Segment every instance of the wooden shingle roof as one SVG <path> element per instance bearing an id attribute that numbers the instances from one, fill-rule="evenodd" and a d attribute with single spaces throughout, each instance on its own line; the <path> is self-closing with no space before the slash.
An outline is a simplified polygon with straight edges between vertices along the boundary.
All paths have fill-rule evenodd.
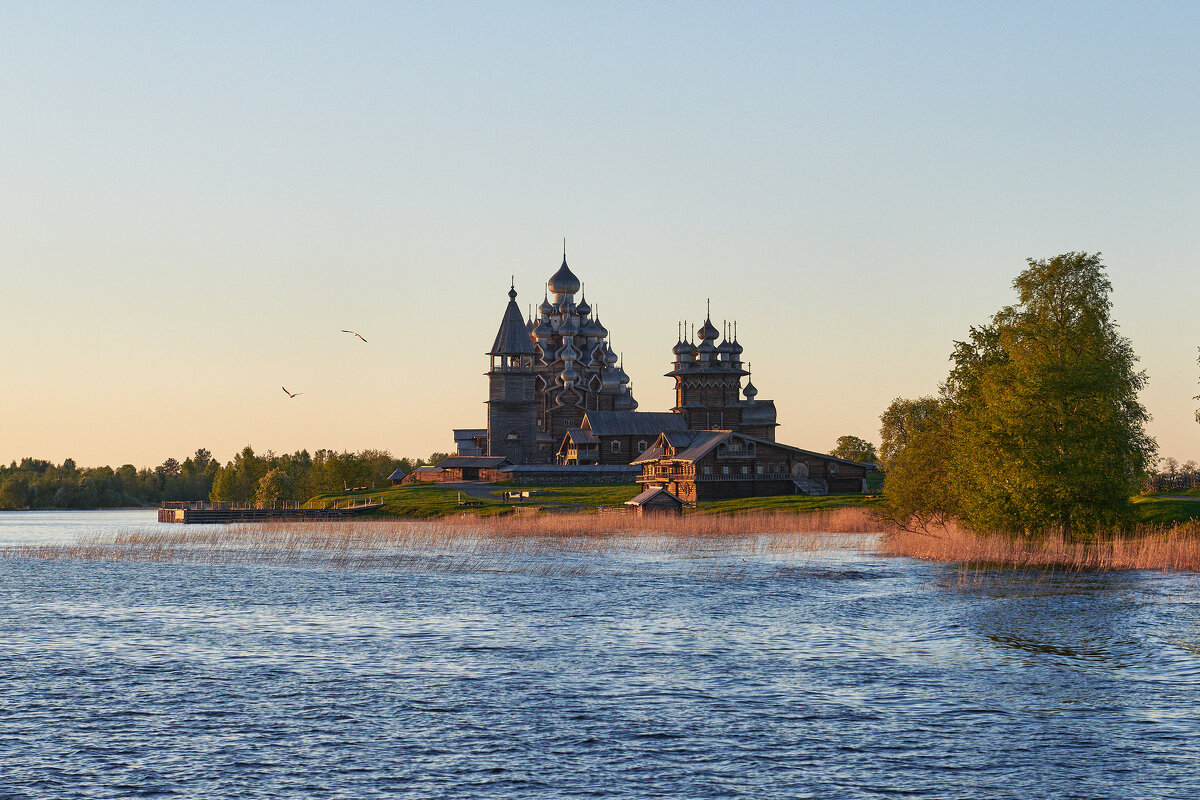
<path id="1" fill-rule="evenodd" d="M 648 436 L 656 436 L 665 431 L 679 431 L 686 430 L 687 426 L 683 415 L 672 412 L 596 411 L 588 411 L 585 416 L 584 424 L 597 436 L 641 435 Z"/>

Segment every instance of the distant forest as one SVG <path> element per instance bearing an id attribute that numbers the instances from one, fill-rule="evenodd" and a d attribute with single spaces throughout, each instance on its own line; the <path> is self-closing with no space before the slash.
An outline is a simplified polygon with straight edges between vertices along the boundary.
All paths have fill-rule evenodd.
<path id="1" fill-rule="evenodd" d="M 223 466 L 203 447 L 182 462 L 170 457 L 159 466 L 138 468 L 132 465 L 79 468 L 71 458 L 57 465 L 47 460 L 28 458 L 0 467 L 0 509 L 93 509 L 156 505 L 163 500 L 304 501 L 316 495 L 363 487 L 374 490 L 388 485 L 388 478 L 398 467 L 406 473 L 420 466 L 438 463 L 449 454 L 435 452 L 425 459 L 396 458 L 384 450 L 367 450 L 357 453 L 318 450 L 312 455 L 306 450 L 278 455 L 269 450 L 258 456 L 249 445 Z"/>

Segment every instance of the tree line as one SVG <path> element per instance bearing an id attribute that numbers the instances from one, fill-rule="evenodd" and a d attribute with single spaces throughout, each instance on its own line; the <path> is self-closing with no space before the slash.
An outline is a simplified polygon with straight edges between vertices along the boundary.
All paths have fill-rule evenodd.
<path id="1" fill-rule="evenodd" d="M 79 468 L 72 458 L 59 463 L 28 457 L 0 467 L 0 509 L 95 509 L 156 505 L 163 500 L 266 501 L 303 501 L 317 494 L 339 492 L 357 488 L 377 489 L 388 485 L 388 478 L 397 468 L 406 473 L 420 466 L 439 463 L 449 454 L 436 452 L 425 458 L 394 458 L 387 450 L 366 450 L 356 453 L 321 449 L 310 455 L 307 449 L 280 456 L 269 450 L 259 456 L 249 445 L 224 465 L 212 457 L 210 450 L 202 448 L 181 462 L 171 457 L 153 469 L 125 464 L 115 469 L 110 466 Z"/>

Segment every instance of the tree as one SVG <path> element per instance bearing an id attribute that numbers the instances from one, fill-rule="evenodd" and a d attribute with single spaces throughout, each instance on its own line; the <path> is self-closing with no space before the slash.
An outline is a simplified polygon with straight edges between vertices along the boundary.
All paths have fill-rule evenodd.
<path id="1" fill-rule="evenodd" d="M 0 509 L 23 509 L 28 507 L 30 490 L 28 479 L 24 475 L 8 475 L 0 483 Z"/>
<path id="2" fill-rule="evenodd" d="M 295 486 L 290 476 L 282 468 L 276 467 L 267 472 L 259 482 L 257 486 L 254 499 L 260 503 L 289 502 L 296 500 Z"/>
<path id="3" fill-rule="evenodd" d="M 951 376 L 943 390 L 949 402 L 953 426 L 951 477 L 960 516 L 975 529 L 1041 532 L 1056 527 L 1068 535 L 1129 521 L 1132 509 L 1130 501 L 1155 457 L 1156 445 L 1143 428 L 1149 417 L 1136 395 L 1148 382 L 1128 339 L 1120 335 L 1110 316 L 1110 286 L 1098 254 L 1068 253 L 1044 261 L 1028 260 L 1028 267 L 1013 282 L 1020 301 L 997 312 L 990 325 L 972 329 L 970 341 L 956 343 Z"/>
<path id="4" fill-rule="evenodd" d="M 898 525 L 907 529 L 927 529 L 929 525 L 943 524 L 959 514 L 959 503 L 952 472 L 951 450 L 953 438 L 953 421 L 949 404 L 924 397 L 917 401 L 909 401 L 898 398 L 888 410 L 897 411 L 896 418 L 903 418 L 914 408 L 920 408 L 920 415 L 914 424 L 911 417 L 905 431 L 903 447 L 895 447 L 884 479 L 885 515 Z"/>
<path id="5" fill-rule="evenodd" d="M 891 463 L 917 433 L 930 426 L 931 422 L 941 411 L 941 403 L 936 397 L 927 396 L 914 399 L 896 398 L 880 418 L 881 422 L 881 444 L 878 454 L 877 463 L 885 470 L 890 468 Z"/>
<path id="6" fill-rule="evenodd" d="M 875 462 L 877 458 L 875 446 L 869 442 L 854 435 L 844 435 L 837 439 L 835 448 L 828 453 L 831 455 L 846 460 L 858 462 Z"/>

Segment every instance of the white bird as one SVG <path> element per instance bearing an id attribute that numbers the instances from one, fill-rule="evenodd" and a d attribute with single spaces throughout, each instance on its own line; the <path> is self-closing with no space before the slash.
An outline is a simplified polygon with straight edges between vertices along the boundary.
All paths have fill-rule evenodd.
<path id="1" fill-rule="evenodd" d="M 366 344 L 367 341 L 362 335 L 355 331 L 342 329 L 342 332 L 349 333 L 355 336 L 361 340 Z"/>
<path id="2" fill-rule="evenodd" d="M 302 392 L 293 393 L 286 389 L 286 387 L 281 387 L 285 393 L 290 397 L 288 398 L 294 398 L 302 394 Z"/>

